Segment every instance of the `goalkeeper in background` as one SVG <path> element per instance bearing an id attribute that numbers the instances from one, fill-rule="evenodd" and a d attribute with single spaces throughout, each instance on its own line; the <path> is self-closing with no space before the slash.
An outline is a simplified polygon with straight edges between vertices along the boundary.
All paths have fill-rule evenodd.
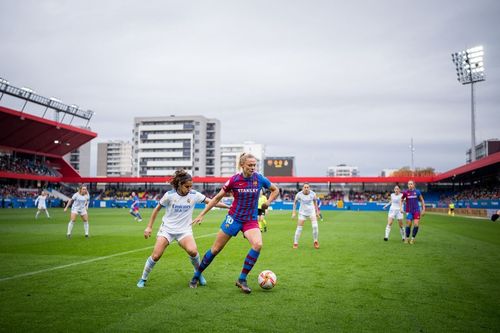
<path id="1" fill-rule="evenodd" d="M 455 207 L 455 206 L 453 202 L 451 201 L 448 206 L 449 207 L 448 214 L 448 215 L 455 216 L 455 211 L 454 213 Z"/>
<path id="2" fill-rule="evenodd" d="M 262 191 L 258 201 L 258 221 L 259 227 L 261 232 L 267 232 L 267 222 L 265 219 L 266 212 L 265 214 L 266 209 L 262 209 L 262 204 L 267 202 L 267 198 L 263 192 Z"/>

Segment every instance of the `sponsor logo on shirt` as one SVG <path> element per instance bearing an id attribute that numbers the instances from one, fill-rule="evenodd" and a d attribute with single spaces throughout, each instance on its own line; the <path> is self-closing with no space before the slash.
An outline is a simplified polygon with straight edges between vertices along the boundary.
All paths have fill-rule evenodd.
<path id="1" fill-rule="evenodd" d="M 240 193 L 254 193 L 258 192 L 259 189 L 257 188 L 246 188 L 242 189 L 238 189 L 236 190 Z"/>

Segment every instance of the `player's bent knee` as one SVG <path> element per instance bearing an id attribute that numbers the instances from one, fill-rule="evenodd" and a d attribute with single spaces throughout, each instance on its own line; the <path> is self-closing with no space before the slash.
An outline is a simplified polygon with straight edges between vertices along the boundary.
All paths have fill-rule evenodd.
<path id="1" fill-rule="evenodd" d="M 260 252 L 260 249 L 261 251 L 263 245 L 262 241 L 258 242 L 255 242 L 251 244 L 252 249 L 254 249 L 256 251 Z"/>
<path id="2" fill-rule="evenodd" d="M 157 261 L 161 258 L 162 254 L 153 253 L 151 256 L 151 257 L 155 262 Z"/>
<path id="3" fill-rule="evenodd" d="M 211 252 L 213 255 L 217 255 L 223 248 L 224 247 L 214 246 L 211 248 Z"/>

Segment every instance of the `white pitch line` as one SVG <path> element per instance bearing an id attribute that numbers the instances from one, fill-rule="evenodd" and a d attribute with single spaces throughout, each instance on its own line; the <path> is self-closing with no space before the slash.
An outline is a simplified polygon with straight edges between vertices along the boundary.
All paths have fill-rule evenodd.
<path id="1" fill-rule="evenodd" d="M 75 266 L 94 262 L 104 260 L 111 258 L 128 254 L 141 251 L 152 248 L 154 246 L 150 246 L 142 248 L 128 251 L 114 254 L 106 256 L 96 258 L 82 261 L 64 265 L 54 267 L 36 271 L 20 274 L 4 278 L 0 278 L 0 282 L 6 281 L 14 279 L 43 273 Z M 211 236 L 216 235 L 216 233 L 212 233 L 210 234 L 202 235 L 198 237 L 194 237 L 197 239 Z"/>

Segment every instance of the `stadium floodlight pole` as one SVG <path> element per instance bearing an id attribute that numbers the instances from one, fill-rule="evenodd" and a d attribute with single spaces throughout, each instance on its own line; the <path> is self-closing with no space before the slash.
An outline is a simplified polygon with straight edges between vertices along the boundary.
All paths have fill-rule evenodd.
<path id="1" fill-rule="evenodd" d="M 474 84 L 485 80 L 485 75 L 483 58 L 484 54 L 483 46 L 478 46 L 459 52 L 452 53 L 452 61 L 456 64 L 457 80 L 464 85 L 467 84 L 471 84 L 471 162 L 476 161 L 476 153 L 475 149 L 476 145 L 475 134 L 475 107 Z"/>
<path id="2" fill-rule="evenodd" d="M 24 101 L 24 103 L 21 109 L 21 113 L 22 115 L 28 102 L 29 102 L 46 107 L 43 117 L 46 114 L 47 108 L 55 111 L 57 120 L 59 117 L 59 113 L 63 113 L 63 118 L 61 119 L 61 123 L 67 113 L 74 118 L 75 117 L 85 120 L 88 124 L 94 114 L 94 112 L 90 110 L 81 110 L 78 106 L 65 104 L 56 98 L 49 98 L 36 94 L 32 89 L 24 87 L 20 88 L 14 86 L 4 79 L 0 77 L 0 88 L 1 98 L 5 94 Z"/>
<path id="3" fill-rule="evenodd" d="M 414 155 L 415 149 L 413 143 L 413 138 L 411 138 L 411 143 L 409 147 L 411 152 L 411 166 L 412 176 L 414 176 Z"/>

